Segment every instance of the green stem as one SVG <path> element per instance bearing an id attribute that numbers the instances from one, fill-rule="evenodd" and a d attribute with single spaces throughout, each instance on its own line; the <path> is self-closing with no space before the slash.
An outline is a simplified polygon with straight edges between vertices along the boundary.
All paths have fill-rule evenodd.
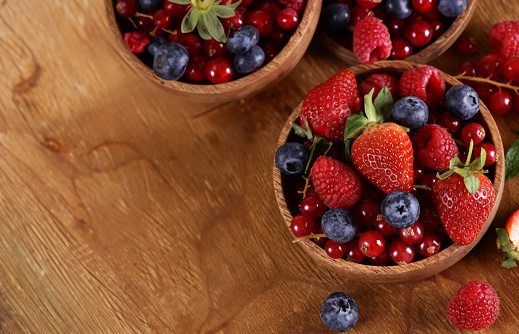
<path id="1" fill-rule="evenodd" d="M 473 140 L 471 139 L 469 147 L 469 149 L 466 162 L 465 163 L 465 167 L 468 167 L 470 164 L 470 159 L 472 154 L 473 148 Z"/>
<path id="2" fill-rule="evenodd" d="M 308 170 L 312 160 L 316 147 L 317 146 L 315 142 L 312 145 L 312 146 L 308 162 L 307 163 L 305 170 L 305 176 L 308 172 Z"/>

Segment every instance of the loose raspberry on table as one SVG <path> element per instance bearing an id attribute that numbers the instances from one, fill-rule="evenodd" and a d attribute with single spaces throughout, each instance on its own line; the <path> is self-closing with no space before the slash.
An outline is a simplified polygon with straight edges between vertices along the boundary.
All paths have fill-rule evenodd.
<path id="1" fill-rule="evenodd" d="M 373 100 L 377 97 L 379 93 L 384 86 L 388 87 L 389 90 L 393 98 L 393 101 L 397 101 L 400 97 L 398 81 L 396 78 L 388 74 L 372 74 L 367 78 L 362 81 L 359 85 L 359 92 L 362 96 L 367 95 L 374 87 Z"/>
<path id="2" fill-rule="evenodd" d="M 489 44 L 494 54 L 498 54 L 505 60 L 509 59 L 512 55 L 519 55 L 519 21 L 504 21 L 496 24 L 491 27 L 489 34 Z"/>
<path id="3" fill-rule="evenodd" d="M 454 140 L 449 132 L 441 126 L 436 124 L 427 124 L 422 126 L 413 137 L 412 141 L 415 154 L 415 161 L 425 167 L 432 170 L 440 170 L 449 167 L 450 162 L 458 153 L 458 149 Z"/>
<path id="4" fill-rule="evenodd" d="M 427 66 L 409 70 L 402 75 L 399 83 L 401 96 L 416 96 L 426 103 L 430 107 L 439 104 L 444 98 L 446 88 L 444 79 L 438 70 L 432 66 Z"/>
<path id="5" fill-rule="evenodd" d="M 367 16 L 358 22 L 355 27 L 353 37 L 353 50 L 360 62 L 367 64 L 386 59 L 391 55 L 392 44 L 389 32 L 385 24 L 378 18 Z"/>

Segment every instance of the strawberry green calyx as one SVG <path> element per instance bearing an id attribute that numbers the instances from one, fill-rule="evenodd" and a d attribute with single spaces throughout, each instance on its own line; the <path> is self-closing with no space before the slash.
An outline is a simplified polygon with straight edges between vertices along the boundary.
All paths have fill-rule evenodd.
<path id="1" fill-rule="evenodd" d="M 316 149 L 325 152 L 322 154 L 326 155 L 332 146 L 333 142 L 327 139 L 317 135 L 313 134 L 310 128 L 308 120 L 305 116 L 300 116 L 304 121 L 304 127 L 300 125 L 293 122 L 290 123 L 294 130 L 295 134 L 301 137 L 306 138 L 312 142 L 309 160 L 306 166 L 304 174 L 307 175 L 309 167 Z"/>
<path id="2" fill-rule="evenodd" d="M 497 248 L 506 253 L 505 254 L 502 264 L 503 267 L 508 268 L 516 267 L 519 260 L 519 250 L 516 246 L 512 244 L 509 238 L 509 235 L 505 229 L 501 228 L 496 228 L 496 232 L 498 236 L 497 243 Z"/>
<path id="3" fill-rule="evenodd" d="M 181 29 L 182 33 L 187 33 L 191 32 L 196 28 L 201 38 L 205 40 L 214 39 L 222 43 L 226 43 L 227 39 L 223 26 L 218 18 L 230 18 L 236 15 L 235 10 L 237 6 L 241 3 L 241 0 L 232 4 L 221 4 L 223 0 L 167 0 L 171 2 L 182 5 L 187 5 L 191 4 L 192 6 L 188 13 L 184 17 L 181 24 Z"/>
<path id="4" fill-rule="evenodd" d="M 489 172 L 483 169 L 486 158 L 486 152 L 483 148 L 481 151 L 481 156 L 477 158 L 471 163 L 470 162 L 471 157 L 473 149 L 473 143 L 472 139 L 469 146 L 469 150 L 465 164 L 456 156 L 450 162 L 449 169 L 441 174 L 437 172 L 437 178 L 443 180 L 449 177 L 455 173 L 463 177 L 465 187 L 466 187 L 470 194 L 476 194 L 480 186 L 480 181 L 476 174 L 481 174 Z"/>

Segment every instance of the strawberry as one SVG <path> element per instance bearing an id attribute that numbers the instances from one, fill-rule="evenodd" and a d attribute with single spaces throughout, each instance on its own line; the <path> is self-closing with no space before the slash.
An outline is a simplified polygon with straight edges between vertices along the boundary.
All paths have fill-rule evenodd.
<path id="1" fill-rule="evenodd" d="M 311 169 L 311 173 L 314 187 L 319 197 L 327 207 L 331 209 L 340 208 L 348 209 L 359 200 L 362 193 L 362 181 L 360 175 L 351 167 L 343 163 L 328 157 L 321 155 L 314 164 Z"/>
<path id="2" fill-rule="evenodd" d="M 345 132 L 345 138 L 346 152 L 351 152 L 351 161 L 356 170 L 365 178 L 387 194 L 396 190 L 411 191 L 414 179 L 413 162 L 413 148 L 409 137 L 402 127 L 394 123 L 382 123 L 390 116 L 393 103 L 392 97 L 388 88 L 384 87 L 373 102 L 372 97 L 374 89 L 368 94 L 364 96 L 365 115 L 352 115 L 347 122 Z"/>
<path id="3" fill-rule="evenodd" d="M 500 308 L 499 297 L 495 291 L 489 283 L 480 280 L 476 280 L 468 283 L 461 288 L 450 300 L 447 307 L 447 314 L 450 321 L 457 329 L 467 329 L 473 331 L 479 331 L 493 324 L 497 318 Z"/>
<path id="4" fill-rule="evenodd" d="M 490 214 L 494 205 L 495 199 L 494 189 L 491 181 L 484 175 L 483 166 L 486 159 L 486 153 L 482 149 L 482 156 L 476 159 L 469 165 L 473 147 L 473 143 L 471 140 L 468 156 L 465 164 L 462 163 L 458 157 L 453 158 L 450 164 L 450 170 L 439 176 L 439 179 L 434 183 L 432 191 L 433 203 L 439 215 L 441 221 L 446 231 L 454 242 L 460 245 L 467 245 L 474 241 L 478 235 Z"/>
<path id="5" fill-rule="evenodd" d="M 343 70 L 332 77 L 325 82 L 311 89 L 305 97 L 301 109 L 301 124 L 305 125 L 304 117 L 308 120 L 311 130 L 315 134 L 336 142 L 342 141 L 344 132 L 345 124 L 348 117 L 353 114 L 357 114 L 361 108 L 360 96 L 357 87 L 357 83 L 354 74 L 348 70 Z"/>
<path id="6" fill-rule="evenodd" d="M 519 261 L 519 209 L 510 216 L 505 226 L 505 229 L 499 228 L 495 229 L 498 236 L 497 244 L 499 249 L 506 253 L 503 261 L 502 266 L 508 268 L 517 266 L 516 262 Z"/>

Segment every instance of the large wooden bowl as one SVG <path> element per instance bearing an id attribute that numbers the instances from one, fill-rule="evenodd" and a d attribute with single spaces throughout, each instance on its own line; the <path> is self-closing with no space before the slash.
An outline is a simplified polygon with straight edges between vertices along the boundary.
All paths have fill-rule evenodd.
<path id="1" fill-rule="evenodd" d="M 308 0 L 307 5 L 299 25 L 288 42 L 275 58 L 258 70 L 244 77 L 222 84 L 194 84 L 177 81 L 167 81 L 156 76 L 151 68 L 146 65 L 134 54 L 128 48 L 123 39 L 114 8 L 114 0 L 104 0 L 110 29 L 114 42 L 114 47 L 119 54 L 129 65 L 143 77 L 167 91 L 177 96 L 193 101 L 205 103 L 218 102 L 226 102 L 243 98 L 253 95 L 284 78 L 297 64 L 305 52 L 315 32 L 319 18 L 322 0 Z"/>
<path id="2" fill-rule="evenodd" d="M 490 226 L 499 206 L 501 200 L 504 184 L 504 151 L 498 127 L 486 106 L 481 102 L 480 112 L 472 119 L 483 125 L 488 131 L 485 141 L 494 144 L 497 150 L 497 162 L 488 176 L 493 183 L 495 191 L 495 204 L 486 223 L 474 242 L 465 246 L 460 246 L 454 243 L 433 256 L 409 264 L 388 266 L 377 266 L 354 263 L 343 259 L 331 259 L 321 247 L 311 240 L 303 240 L 298 242 L 299 246 L 318 263 L 348 278 L 371 283 L 395 283 L 416 280 L 431 276 L 453 265 L 469 252 L 479 241 Z M 356 76 L 358 82 L 374 73 L 387 73 L 398 77 L 408 69 L 424 66 L 401 61 L 383 61 L 368 65 L 360 65 L 349 68 Z M 284 187 L 287 183 L 286 176 L 282 175 L 274 162 L 273 169 L 273 177 L 275 194 L 279 208 L 289 232 L 292 218 L 285 196 Z M 301 103 L 290 116 L 283 128 L 276 147 L 283 145 L 289 137 L 293 140 L 294 136 L 290 122 L 296 122 L 299 118 Z M 441 73 L 446 81 L 447 89 L 451 86 L 463 83 L 442 72 Z"/>
<path id="3" fill-rule="evenodd" d="M 467 7 L 465 11 L 455 19 L 448 29 L 432 43 L 418 52 L 413 54 L 405 59 L 407 61 L 419 64 L 425 64 L 443 54 L 458 38 L 465 29 L 472 17 L 476 8 L 477 0 L 467 0 Z M 361 64 L 353 51 L 338 43 L 334 40 L 319 27 L 316 34 L 324 47 L 334 55 L 348 64 L 353 65 Z"/>

